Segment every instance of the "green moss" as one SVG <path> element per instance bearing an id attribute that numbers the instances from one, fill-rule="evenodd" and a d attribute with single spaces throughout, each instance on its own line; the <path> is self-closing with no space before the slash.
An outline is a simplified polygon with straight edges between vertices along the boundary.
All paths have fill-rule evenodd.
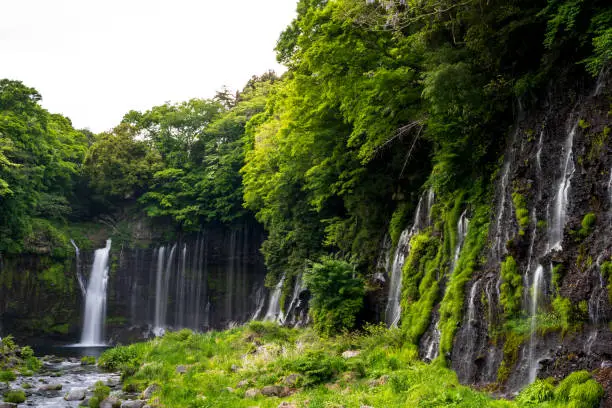
<path id="1" fill-rule="evenodd" d="M 441 276 L 440 264 L 442 249 L 439 239 L 432 237 L 429 232 L 423 232 L 412 237 L 410 244 L 410 253 L 404 264 L 402 282 L 403 286 L 401 303 L 402 309 L 402 327 L 406 331 L 408 340 L 416 344 L 429 325 L 433 306 L 438 297 L 439 287 L 437 279 Z"/>
<path id="2" fill-rule="evenodd" d="M 538 379 L 533 383 L 523 389 L 516 398 L 516 402 L 527 405 L 534 405 L 549 401 L 554 399 L 554 387 L 551 380 L 542 380 Z"/>
<path id="3" fill-rule="evenodd" d="M 519 226 L 519 235 L 524 235 L 525 231 L 529 224 L 529 211 L 527 207 L 527 202 L 525 196 L 521 194 L 516 190 L 512 195 L 513 202 L 515 211 L 516 219 Z"/>
<path id="4" fill-rule="evenodd" d="M 595 214 L 591 212 L 586 214 L 583 218 L 581 222 L 581 227 L 576 233 L 579 238 L 584 238 L 591 234 L 594 228 L 597 218 Z"/>
<path id="5" fill-rule="evenodd" d="M 405 229 L 409 222 L 409 215 L 412 208 L 411 203 L 404 202 L 399 205 L 393 213 L 389 225 L 389 234 L 391 238 L 391 245 L 392 251 L 397 245 L 401 232 Z"/>
<path id="6" fill-rule="evenodd" d="M 521 333 L 518 333 L 511 331 L 506 334 L 503 349 L 503 358 L 497 373 L 497 381 L 501 383 L 505 382 L 508 378 L 518 359 L 520 345 L 524 342 L 526 335 Z"/>
<path id="7" fill-rule="evenodd" d="M 8 382 L 13 381 L 17 378 L 16 377 L 13 371 L 9 370 L 2 370 L 4 371 L 0 371 L 0 382 Z"/>
<path id="8" fill-rule="evenodd" d="M 601 275 L 608 281 L 607 289 L 608 288 L 609 299 L 612 303 L 612 260 L 608 260 L 610 261 L 603 262 L 600 267 L 600 271 Z"/>
<path id="9" fill-rule="evenodd" d="M 440 355 L 444 355 L 452 350 L 453 339 L 457 329 L 462 319 L 462 314 L 465 292 L 465 285 L 472 277 L 473 272 L 479 265 L 481 260 L 480 256 L 487 240 L 487 236 L 489 224 L 490 207 L 487 205 L 480 205 L 474 209 L 474 216 L 471 221 L 461 254 L 453 272 L 449 277 L 446 291 L 440 305 L 440 316 L 439 327 L 441 332 L 440 351 Z"/>
<path id="10" fill-rule="evenodd" d="M 568 407 L 594 408 L 599 406 L 599 402 L 603 395 L 603 388 L 596 382 L 592 379 L 591 374 L 586 371 L 578 371 L 571 374 L 559 383 L 555 390 L 555 400 L 567 403 Z"/>
<path id="11" fill-rule="evenodd" d="M 501 264 L 501 272 L 502 282 L 500 288 L 500 302 L 507 316 L 514 316 L 518 314 L 521 309 L 521 304 L 523 289 L 523 279 L 518 269 L 518 265 L 512 256 L 508 256 Z"/>
<path id="12" fill-rule="evenodd" d="M 4 399 L 5 402 L 20 404 L 26 401 L 26 396 L 24 391 L 20 390 L 10 390 L 5 394 Z"/>
<path id="13" fill-rule="evenodd" d="M 590 148 L 587 154 L 587 159 L 592 162 L 598 159 L 605 151 L 605 147 L 607 144 L 608 139 L 611 132 L 611 127 L 605 126 L 602 132 L 593 134 L 590 139 Z"/>
<path id="14" fill-rule="evenodd" d="M 591 127 L 590 123 L 583 119 L 580 119 L 578 123 L 578 126 L 582 129 L 584 130 L 589 128 L 590 127 Z"/>
<path id="15" fill-rule="evenodd" d="M 555 289 L 556 290 L 560 289 L 559 288 L 564 275 L 564 269 L 563 264 L 558 264 L 552 267 L 552 282 Z"/>

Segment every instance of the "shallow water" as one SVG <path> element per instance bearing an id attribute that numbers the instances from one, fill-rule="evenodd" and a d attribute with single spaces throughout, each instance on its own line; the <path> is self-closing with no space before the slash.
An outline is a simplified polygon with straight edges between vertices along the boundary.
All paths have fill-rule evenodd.
<path id="1" fill-rule="evenodd" d="M 86 389 L 86 399 L 92 395 L 92 390 L 96 382 L 101 381 L 108 385 L 115 387 L 119 387 L 120 381 L 120 376 L 115 373 L 107 373 L 103 372 L 94 366 L 82 366 L 80 362 L 65 360 L 57 363 L 45 363 L 40 373 L 30 377 L 20 377 L 16 380 L 10 383 L 10 389 L 22 389 L 26 394 L 27 398 L 26 402 L 18 405 L 19 408 L 34 407 L 48 407 L 59 408 L 78 407 L 82 401 L 65 401 L 64 396 L 73 389 Z M 62 384 L 61 390 L 55 391 L 43 391 L 39 389 L 46 384 Z"/>

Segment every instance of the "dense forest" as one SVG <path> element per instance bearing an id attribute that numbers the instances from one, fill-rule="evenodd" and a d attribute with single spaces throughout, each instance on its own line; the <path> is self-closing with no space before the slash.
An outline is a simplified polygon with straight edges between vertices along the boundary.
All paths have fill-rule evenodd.
<path id="1" fill-rule="evenodd" d="M 220 90 L 214 97 L 155 106 L 144 112 L 129 111 L 113 129 L 99 134 L 73 128 L 69 119 L 41 108 L 41 94 L 17 80 L 0 80 L 0 269 L 0 295 L 17 289 L 24 257 L 38 259 L 27 275 L 47 297 L 75 298 L 77 291 L 73 267 L 75 241 L 83 251 L 101 247 L 98 229 L 122 248 L 143 248 L 151 243 L 135 239 L 129 220 L 145 220 L 161 243 L 195 237 L 196 258 L 201 235 L 212 227 L 229 229 L 262 228 L 266 234 L 260 249 L 267 270 L 265 284 L 270 293 L 279 289 L 281 311 L 290 308 L 302 285 L 309 290 L 311 327 L 325 340 L 339 334 L 345 347 L 362 347 L 368 359 L 378 352 L 368 339 L 410 346 L 410 357 L 394 350 L 388 359 L 424 359 L 455 370 L 463 383 L 488 385 L 490 390 L 512 392 L 541 377 L 517 402 L 559 406 L 597 406 L 604 392 L 588 375 L 610 350 L 568 365 L 535 355 L 552 344 L 582 343 L 585 339 L 564 340 L 591 327 L 604 344 L 610 329 L 606 311 L 612 298 L 612 248 L 610 244 L 612 161 L 610 142 L 610 59 L 612 55 L 612 7 L 604 0 L 457 1 L 437 0 L 299 0 L 295 19 L 281 34 L 276 45 L 277 59 L 288 68 L 282 76 L 271 72 L 253 76 L 241 91 Z M 360 368 L 342 364 L 316 350 L 303 360 L 279 362 L 284 374 L 305 371 L 305 386 L 323 383 L 347 370 L 375 376 L 392 367 L 373 365 Z M 42 316 L 19 327 L 29 333 L 67 334 L 68 321 Z M 296 332 L 253 324 L 236 335 L 269 337 L 268 330 L 286 341 L 295 341 Z M 143 364 L 143 345 L 105 357 L 110 368 L 117 369 L 115 358 L 127 364 Z M 576 370 L 584 390 L 569 394 L 570 385 L 555 382 Z M 136 367 L 121 368 L 135 387 L 148 385 Z M 406 399 L 375 400 L 395 404 L 430 400 L 411 391 Z M 439 402 L 430 406 L 484 406 L 484 400 L 465 396 L 467 405 Z M 397 396 L 411 387 L 393 377 L 388 391 Z M 183 406 L 181 397 L 165 390 L 166 406 Z M 0 312 L 17 311 L 8 295 L 0 303 Z M 182 333 L 163 343 L 191 341 L 191 334 Z M 52 307 L 53 314 L 66 314 L 71 302 Z M 381 321 L 392 327 L 383 333 L 371 325 Z M 196 406 L 243 406 L 229 397 L 224 404 Z M 306 367 L 316 359 L 334 367 Z M 566 154 L 562 173 L 552 167 Z M 596 286 L 609 296 L 593 300 Z M 397 316 L 393 316 L 393 290 L 397 290 Z M 559 359 L 576 354 L 568 345 Z M 398 273 L 391 273 L 403 253 Z M 565 142 L 564 151 L 552 151 Z"/>

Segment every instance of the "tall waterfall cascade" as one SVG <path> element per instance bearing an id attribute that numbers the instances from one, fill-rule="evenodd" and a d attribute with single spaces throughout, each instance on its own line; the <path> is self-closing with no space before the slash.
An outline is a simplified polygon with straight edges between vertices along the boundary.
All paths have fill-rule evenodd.
<path id="1" fill-rule="evenodd" d="M 285 275 L 283 275 L 280 280 L 275 287 L 270 296 L 268 308 L 263 320 L 266 321 L 281 322 L 283 319 L 280 300 L 281 302 L 282 291 L 285 279 Z"/>
<path id="2" fill-rule="evenodd" d="M 431 213 L 435 196 L 433 188 L 430 188 L 425 194 L 420 197 L 415 213 L 412 226 L 403 230 L 400 236 L 394 253 L 392 262 L 388 262 L 388 268 L 387 273 L 389 277 L 389 293 L 385 313 L 385 322 L 390 327 L 397 327 L 401 318 L 401 308 L 400 304 L 402 288 L 402 272 L 405 261 L 409 254 L 410 250 L 410 241 L 412 237 L 424 228 L 431 225 Z"/>
<path id="3" fill-rule="evenodd" d="M 85 306 L 83 325 L 80 346 L 101 346 L 105 344 L 103 338 L 106 313 L 107 288 L 109 268 L 109 255 L 111 247 L 111 240 L 107 239 L 105 248 L 97 249 L 94 255 L 94 260 L 87 288 Z"/>

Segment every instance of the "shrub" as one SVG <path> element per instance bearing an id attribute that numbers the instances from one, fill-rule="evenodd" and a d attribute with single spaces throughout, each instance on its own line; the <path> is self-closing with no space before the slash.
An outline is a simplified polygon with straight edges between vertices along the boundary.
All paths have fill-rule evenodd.
<path id="1" fill-rule="evenodd" d="M 294 360 L 286 362 L 283 366 L 283 368 L 302 374 L 304 377 L 304 385 L 314 385 L 328 381 L 337 373 L 345 369 L 346 363 L 342 357 L 330 356 L 321 351 L 310 351 Z"/>
<path id="2" fill-rule="evenodd" d="M 99 408 L 100 404 L 110 393 L 110 388 L 100 381 L 97 381 L 93 391 L 93 395 L 89 401 L 89 408 Z"/>
<path id="3" fill-rule="evenodd" d="M 535 382 L 529 385 L 522 390 L 517 397 L 516 401 L 522 404 L 537 404 L 554 399 L 554 386 L 547 380 L 536 380 Z"/>
<path id="4" fill-rule="evenodd" d="M 7 370 L 3 371 L 0 371 L 0 382 L 7 382 L 14 381 L 16 378 L 15 373 L 14 375 L 13 371 Z"/>
<path id="5" fill-rule="evenodd" d="M 516 315 L 521 310 L 521 301 L 523 289 L 523 281 L 516 262 L 512 256 L 508 256 L 502 263 L 501 268 L 502 283 L 500 289 L 500 302 L 502 305 L 506 314 L 510 316 Z"/>
<path id="6" fill-rule="evenodd" d="M 526 227 L 529 225 L 529 211 L 527 207 L 527 203 L 525 197 L 521 194 L 515 191 L 512 195 L 513 204 L 515 209 L 516 219 L 519 226 L 519 235 L 524 235 Z"/>
<path id="7" fill-rule="evenodd" d="M 4 401 L 6 402 L 19 404 L 25 402 L 26 400 L 26 396 L 23 390 L 11 390 L 6 393 L 4 397 Z"/>
<path id="8" fill-rule="evenodd" d="M 140 356 L 135 347 L 117 347 L 105 351 L 98 360 L 98 365 L 102 368 L 109 371 L 115 371 L 124 366 L 130 366 L 139 365 L 142 356 Z"/>
<path id="9" fill-rule="evenodd" d="M 323 257 L 319 263 L 314 263 L 305 274 L 304 280 L 312 295 L 310 306 L 315 330 L 323 335 L 330 335 L 351 329 L 355 326 L 356 316 L 363 307 L 363 299 L 365 292 L 364 283 L 362 279 L 358 277 L 353 266 L 347 262 L 329 257 Z"/>
<path id="10" fill-rule="evenodd" d="M 591 379 L 583 383 L 572 386 L 570 391 L 568 408 L 595 408 L 599 406 L 600 401 L 604 394 L 602 386 L 594 380 Z"/>
<path id="11" fill-rule="evenodd" d="M 559 401 L 569 401 L 571 391 L 572 387 L 578 384 L 581 384 L 591 379 L 591 374 L 584 370 L 582 371 L 577 371 L 572 373 L 559 383 L 555 390 L 555 399 Z"/>
<path id="12" fill-rule="evenodd" d="M 81 358 L 81 365 L 95 365 L 96 362 L 96 358 L 92 356 L 85 356 Z"/>
<path id="13" fill-rule="evenodd" d="M 596 215 L 593 213 L 587 213 L 583 218 L 581 223 L 581 227 L 579 231 L 578 229 L 577 235 L 581 238 L 585 238 L 586 237 L 592 232 L 597 219 Z"/>

